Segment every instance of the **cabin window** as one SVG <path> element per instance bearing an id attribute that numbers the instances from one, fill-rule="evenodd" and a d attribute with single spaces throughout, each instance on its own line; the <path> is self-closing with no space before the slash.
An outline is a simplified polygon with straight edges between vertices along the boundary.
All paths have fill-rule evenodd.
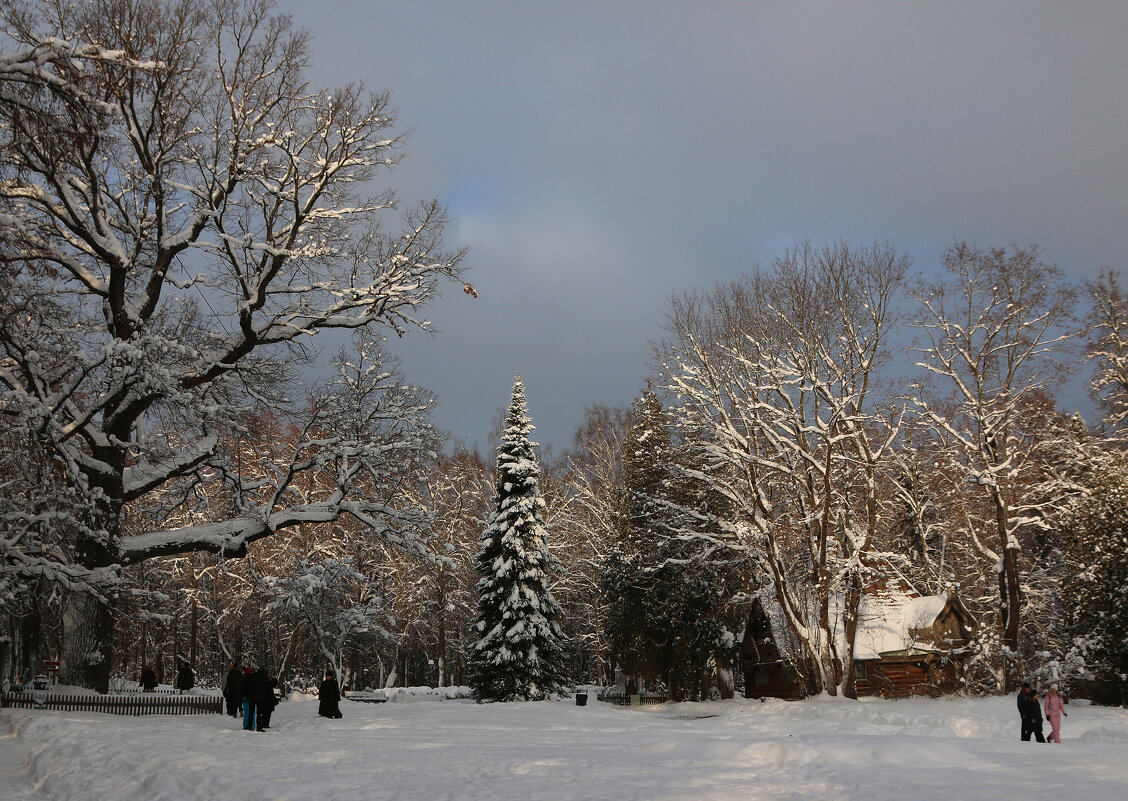
<path id="1" fill-rule="evenodd" d="M 855 661 L 854 665 L 855 669 L 855 680 L 866 681 L 868 680 L 868 670 L 867 663 L 863 661 Z"/>
<path id="2" fill-rule="evenodd" d="M 769 670 L 763 666 L 757 669 L 755 677 L 755 683 L 760 686 L 767 685 L 770 681 Z"/>

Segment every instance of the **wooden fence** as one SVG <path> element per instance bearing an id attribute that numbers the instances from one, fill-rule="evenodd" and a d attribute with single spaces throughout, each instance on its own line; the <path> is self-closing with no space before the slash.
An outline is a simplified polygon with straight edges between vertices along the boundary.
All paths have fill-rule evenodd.
<path id="1" fill-rule="evenodd" d="M 630 705 L 631 701 L 631 696 L 625 694 L 610 692 L 611 693 L 602 694 L 595 696 L 598 701 L 619 705 Z M 666 695 L 662 694 L 639 694 L 639 705 L 656 705 L 666 703 L 668 699 Z"/>
<path id="2" fill-rule="evenodd" d="M 0 695 L 0 707 L 27 708 L 45 707 L 51 710 L 82 712 L 94 711 L 122 715 L 147 715 L 154 714 L 173 715 L 221 713 L 224 699 L 220 696 L 184 695 L 175 695 L 148 693 L 115 696 L 89 695 L 63 695 L 47 692 L 45 704 L 36 704 L 35 692 L 10 692 Z"/>

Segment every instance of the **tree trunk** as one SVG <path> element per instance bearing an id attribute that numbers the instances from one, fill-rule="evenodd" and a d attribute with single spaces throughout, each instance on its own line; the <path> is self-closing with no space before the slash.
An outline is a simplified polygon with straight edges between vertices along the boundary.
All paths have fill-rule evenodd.
<path id="1" fill-rule="evenodd" d="M 63 641 L 60 670 L 60 681 L 94 690 L 101 693 L 108 693 L 113 661 L 116 613 L 114 598 L 107 592 L 103 599 L 92 593 L 79 591 L 70 595 L 63 614 Z M 116 553 L 109 544 L 117 541 L 121 523 L 120 504 L 107 499 L 92 522 L 101 524 L 91 527 L 100 534 L 80 537 L 76 542 L 75 554 L 79 563 L 87 569 L 104 571 L 107 575 L 102 587 L 113 587 L 120 576 L 120 570 L 110 570 L 117 562 Z M 113 466 L 120 454 L 97 454 Z M 107 491 L 107 498 L 119 497 Z"/>
<path id="2" fill-rule="evenodd" d="M 194 553 L 189 553 L 189 569 L 191 593 L 191 601 L 189 661 L 192 669 L 196 671 L 197 661 L 198 617 L 197 580 L 194 562 Z"/>
<path id="3" fill-rule="evenodd" d="M 60 681 L 64 684 L 76 685 L 104 693 L 109 692 L 109 682 L 112 663 L 115 611 L 112 606 L 87 593 L 74 593 L 64 611 L 64 651 L 62 655 Z"/>
<path id="4" fill-rule="evenodd" d="M 1018 549 L 1010 546 L 1010 535 L 1008 523 L 1008 509 L 997 487 L 993 493 L 996 510 L 996 523 L 1000 542 L 1002 558 L 999 573 L 999 582 L 1001 609 L 1002 644 L 1005 652 L 1003 669 L 1004 685 L 1004 692 L 1008 694 L 1015 692 L 1018 684 L 1017 661 L 1019 650 L 1020 617 L 1021 603 L 1018 569 Z"/>
<path id="5" fill-rule="evenodd" d="M 20 683 L 26 684 L 33 680 L 41 665 L 39 646 L 41 638 L 41 617 L 38 606 L 37 604 L 20 622 L 20 642 L 18 679 Z"/>
<path id="6" fill-rule="evenodd" d="M 854 660 L 854 639 L 856 634 L 861 596 L 861 579 L 857 571 L 852 570 L 847 577 L 844 604 L 844 644 L 842 660 L 843 671 L 842 680 L 842 692 L 846 698 L 857 699 L 856 678 Z"/>
<path id="7" fill-rule="evenodd" d="M 439 619 L 437 667 L 438 665 L 438 687 L 445 687 L 448 683 L 446 673 L 446 656 L 447 650 L 446 635 L 445 614 L 440 613 Z M 441 600 L 445 605 L 445 599 Z"/>

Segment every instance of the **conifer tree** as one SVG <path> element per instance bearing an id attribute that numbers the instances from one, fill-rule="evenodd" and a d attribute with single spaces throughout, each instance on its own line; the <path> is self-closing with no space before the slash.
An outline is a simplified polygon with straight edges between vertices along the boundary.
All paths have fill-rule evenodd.
<path id="1" fill-rule="evenodd" d="M 603 582 L 605 625 L 613 652 L 625 673 L 663 683 L 671 698 L 682 700 L 703 698 L 706 663 L 719 651 L 726 628 L 724 598 L 731 596 L 731 571 L 705 554 L 697 534 L 707 526 L 708 506 L 703 484 L 691 477 L 691 454 L 673 442 L 667 417 L 659 398 L 650 387 L 632 405 L 633 424 L 623 444 L 623 476 L 626 498 L 621 536 L 606 561 Z"/>
<path id="2" fill-rule="evenodd" d="M 1094 699 L 1109 704 L 1128 704 L 1128 527 L 1124 522 L 1128 517 L 1128 479 L 1124 465 L 1110 459 L 1088 494 L 1077 499 L 1062 520 L 1062 532 L 1066 542 L 1066 578 L 1061 593 L 1071 601 L 1066 606 L 1066 623 L 1078 651 L 1095 680 Z"/>
<path id="3" fill-rule="evenodd" d="M 477 636 L 470 662 L 470 684 L 478 701 L 541 700 L 562 689 L 562 631 L 557 622 L 561 610 L 548 588 L 548 575 L 560 567 L 547 548 L 543 512 L 545 505 L 539 486 L 540 471 L 529 436 L 534 427 L 527 413 L 523 386 L 518 372 L 498 457 L 497 505 L 481 538 L 477 569 L 480 574 L 478 612 L 473 632 Z"/>

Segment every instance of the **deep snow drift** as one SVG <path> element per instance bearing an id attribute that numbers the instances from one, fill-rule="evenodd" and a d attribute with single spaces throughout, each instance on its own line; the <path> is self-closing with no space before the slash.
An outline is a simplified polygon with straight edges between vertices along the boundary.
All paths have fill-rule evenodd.
<path id="1" fill-rule="evenodd" d="M 1123 798 L 1128 784 L 1128 710 L 1070 704 L 1061 746 L 1018 742 L 1019 721 L 1013 698 L 902 701 L 818 699 L 796 703 L 744 700 L 638 708 L 556 702 L 479 705 L 463 700 L 423 701 L 400 695 L 400 702 L 380 704 L 342 702 L 343 720 L 319 719 L 316 701 L 299 700 L 279 705 L 270 732 L 245 732 L 226 715 L 124 718 L 103 714 L 8 710 L 0 712 L 0 798 L 72 801 L 214 801 L 218 799 L 306 801 L 552 799 L 664 801 L 668 799 L 828 799 L 843 801 L 1050 799 L 1057 801 Z"/>

